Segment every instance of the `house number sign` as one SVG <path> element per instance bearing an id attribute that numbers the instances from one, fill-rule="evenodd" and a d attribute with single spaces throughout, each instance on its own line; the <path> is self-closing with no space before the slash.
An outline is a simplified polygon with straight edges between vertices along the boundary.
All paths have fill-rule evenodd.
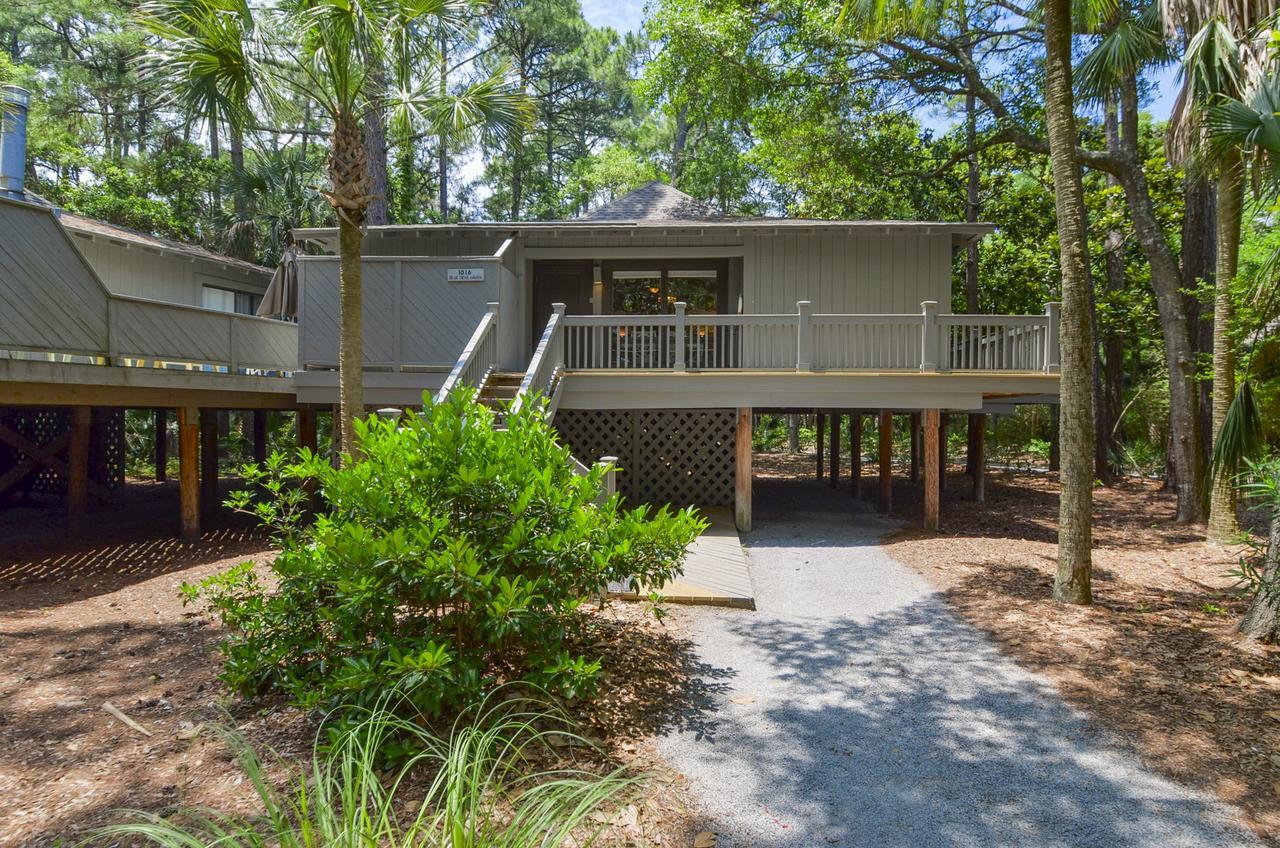
<path id="1" fill-rule="evenodd" d="M 485 279 L 485 268 L 449 268 L 447 271 L 447 278 L 448 282 L 483 282 Z"/>

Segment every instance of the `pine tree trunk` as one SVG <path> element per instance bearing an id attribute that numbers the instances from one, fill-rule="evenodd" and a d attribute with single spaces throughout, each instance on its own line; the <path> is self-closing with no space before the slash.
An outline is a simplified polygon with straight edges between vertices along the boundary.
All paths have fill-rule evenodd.
<path id="1" fill-rule="evenodd" d="M 1124 189 L 1136 238 L 1151 269 L 1151 281 L 1161 325 L 1166 366 L 1169 374 L 1169 463 L 1172 467 L 1172 481 L 1177 493 L 1176 522 L 1195 523 L 1203 520 L 1205 512 L 1202 486 L 1205 462 L 1199 415 L 1198 390 L 1195 377 L 1196 359 L 1182 288 L 1182 274 L 1155 212 L 1144 170 L 1138 160 L 1138 103 L 1135 80 L 1130 76 L 1123 81 L 1121 96 L 1121 138 L 1126 166 L 1119 175 Z"/>
<path id="2" fill-rule="evenodd" d="M 1280 509 L 1273 513 L 1269 528 L 1268 544 L 1262 572 L 1263 585 L 1253 599 L 1238 627 L 1239 631 L 1250 638 L 1270 644 L 1280 643 L 1280 586 L 1276 586 L 1280 578 Z"/>
<path id="3" fill-rule="evenodd" d="M 364 143 L 369 164 L 370 199 L 365 218 L 365 225 L 378 226 L 389 224 L 388 185 L 388 153 L 385 126 L 382 115 L 372 109 L 368 114 L 365 123 Z"/>
<path id="4" fill-rule="evenodd" d="M 1119 452 L 1115 432 L 1122 407 L 1123 340 L 1113 327 L 1107 326 L 1101 334 L 1101 355 L 1098 370 L 1098 390 L 1096 394 L 1095 477 L 1109 483 L 1114 477 L 1112 458 Z M 1105 290 L 1108 295 L 1116 295 L 1125 288 L 1125 240 L 1123 232 L 1113 228 L 1106 235 L 1104 247 L 1104 260 L 1106 276 Z M 1108 96 L 1104 108 L 1104 128 L 1108 150 L 1116 155 L 1120 149 L 1119 117 L 1114 96 Z M 1119 188 L 1119 179 L 1112 174 L 1106 174 L 1107 187 Z M 1108 198 L 1108 208 L 1116 204 Z"/>
<path id="5" fill-rule="evenodd" d="M 1237 151 L 1223 165 L 1217 184 L 1218 210 L 1217 233 L 1217 256 L 1214 285 L 1214 306 L 1212 427 L 1216 441 L 1235 393 L 1235 356 L 1231 333 L 1234 316 L 1232 289 L 1237 270 L 1243 199 L 1242 195 L 1243 167 L 1240 155 Z M 1222 468 L 1211 483 L 1209 516 L 1207 534 L 1210 541 L 1224 543 L 1232 541 L 1240 532 L 1236 507 L 1237 500 L 1234 484 L 1235 468 Z"/>
<path id="6" fill-rule="evenodd" d="M 233 123 L 230 129 L 229 157 L 233 170 L 238 174 L 242 174 L 245 166 L 243 138 L 243 129 L 237 125 Z M 242 191 L 236 191 L 233 201 L 233 205 L 236 221 L 241 223 L 247 219 L 248 200 Z"/>
<path id="7" fill-rule="evenodd" d="M 797 454 L 800 452 L 799 429 L 799 416 L 793 414 L 788 416 L 787 422 L 788 430 L 788 451 L 792 454 Z"/>
<path id="8" fill-rule="evenodd" d="M 448 175 L 448 130 L 442 127 L 438 139 L 437 151 L 438 187 L 438 209 L 440 221 L 446 222 L 449 212 Z M 438 93 L 443 98 L 448 95 L 448 61 L 449 49 L 448 34 L 442 31 L 439 37 L 439 70 Z"/>
<path id="9" fill-rule="evenodd" d="M 1091 285 L 1087 261 L 1085 214 L 1080 168 L 1075 153 L 1076 137 L 1071 72 L 1071 0 L 1045 0 L 1044 9 L 1046 56 L 1045 106 L 1054 187 L 1062 280 L 1060 410 L 1061 455 L 1058 565 L 1053 594 L 1057 601 L 1080 604 L 1091 603 L 1092 502 L 1094 421 L 1091 378 L 1094 354 L 1090 300 Z"/>

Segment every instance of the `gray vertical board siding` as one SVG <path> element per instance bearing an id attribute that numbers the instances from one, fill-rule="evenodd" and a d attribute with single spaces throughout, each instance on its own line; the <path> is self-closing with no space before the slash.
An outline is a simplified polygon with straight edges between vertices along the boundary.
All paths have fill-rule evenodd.
<path id="1" fill-rule="evenodd" d="M 502 267 L 499 260 L 466 260 L 465 267 L 484 267 L 486 280 L 475 283 L 451 283 L 447 281 L 447 269 L 459 265 L 455 260 L 441 260 L 420 263 L 409 259 L 404 262 L 404 303 L 402 321 L 404 362 L 428 365 L 453 365 L 486 311 L 488 302 L 498 300 Z"/>
<path id="2" fill-rule="evenodd" d="M 484 283 L 448 283 L 447 268 L 459 265 L 456 259 L 413 259 L 366 259 L 362 265 L 363 292 L 364 346 L 366 362 L 374 366 L 452 365 L 485 311 L 487 302 L 497 300 L 501 265 L 497 259 L 468 259 L 465 266 L 486 268 Z M 300 260 L 303 266 L 301 346 L 303 364 L 333 364 L 337 362 L 340 319 L 337 258 L 333 257 L 307 257 Z"/>
<path id="3" fill-rule="evenodd" d="M 424 234 L 370 235 L 365 241 L 363 253 L 368 256 L 443 257 L 468 256 L 491 256 L 505 239 L 505 235 L 461 234 Z"/>
<path id="4" fill-rule="evenodd" d="M 911 232 L 871 233 L 781 233 L 773 234 L 761 233 L 753 236 L 746 256 L 743 283 L 747 311 L 762 314 L 794 312 L 797 300 L 812 300 L 814 313 L 918 313 L 922 300 L 938 300 L 941 309 L 949 312 L 951 284 L 950 233 L 927 234 Z"/>
<path id="5" fill-rule="evenodd" d="M 107 347 L 107 292 L 70 242 L 49 211 L 8 203 L 0 203 L 0 348 L 7 347 L 103 354 Z"/>

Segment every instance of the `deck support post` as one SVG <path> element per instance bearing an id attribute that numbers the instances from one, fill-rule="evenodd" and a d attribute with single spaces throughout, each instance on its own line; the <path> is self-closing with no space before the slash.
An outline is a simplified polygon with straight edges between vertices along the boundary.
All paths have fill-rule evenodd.
<path id="1" fill-rule="evenodd" d="M 1058 404 L 1050 404 L 1048 408 L 1050 416 L 1049 459 L 1049 471 L 1055 472 L 1060 470 L 1060 423 L 1059 412 L 1060 408 Z"/>
<path id="2" fill-rule="evenodd" d="M 940 490 L 945 490 L 948 458 L 947 454 L 948 416 L 945 411 L 939 410 L 938 414 L 937 425 L 938 450 L 937 457 L 938 485 Z"/>
<path id="3" fill-rule="evenodd" d="M 154 409 L 154 453 L 155 469 L 154 478 L 156 482 L 165 482 L 167 477 L 168 441 L 168 410 L 163 408 Z"/>
<path id="4" fill-rule="evenodd" d="M 924 413 L 924 459 L 923 463 L 924 489 L 924 505 L 923 526 L 928 530 L 937 530 L 939 526 L 939 517 L 941 456 L 940 445 L 942 432 L 940 411 L 936 409 L 927 409 Z"/>
<path id="5" fill-rule="evenodd" d="M 881 409 L 879 416 L 878 434 L 879 460 L 879 481 L 880 507 L 883 512 L 888 513 L 892 510 L 892 438 L 893 415 L 891 409 Z"/>
<path id="6" fill-rule="evenodd" d="M 752 528 L 752 409 L 748 407 L 739 407 L 737 411 L 737 421 L 735 439 L 735 523 L 739 532 L 750 532 Z"/>
<path id="7" fill-rule="evenodd" d="M 818 411 L 815 415 L 816 451 L 816 479 L 820 481 L 824 476 L 824 453 L 825 431 L 825 415 Z"/>
<path id="8" fill-rule="evenodd" d="M 307 448 L 314 452 L 317 447 L 317 427 L 315 411 L 309 407 L 301 407 L 297 413 L 296 425 L 298 444 L 298 448 Z"/>
<path id="9" fill-rule="evenodd" d="M 840 447 L 842 415 L 838 412 L 833 412 L 830 417 L 830 448 L 829 453 L 830 477 L 830 486 L 835 489 L 838 485 L 840 470 Z"/>
<path id="10" fill-rule="evenodd" d="M 198 541 L 200 537 L 200 514 L 199 503 L 200 499 L 198 461 L 198 426 L 197 422 L 198 410 L 194 407 L 179 407 L 177 411 L 178 429 L 179 479 L 181 526 L 181 533 L 184 540 L 190 542 Z"/>
<path id="11" fill-rule="evenodd" d="M 971 417 L 973 432 L 970 443 L 973 474 L 972 480 L 974 500 L 980 503 L 985 500 L 985 445 L 987 425 L 987 414 L 978 414 Z"/>
<path id="12" fill-rule="evenodd" d="M 862 472 L 862 433 L 863 417 L 861 411 L 855 411 L 850 416 L 850 458 L 851 492 L 854 498 L 861 498 Z"/>
<path id="13" fill-rule="evenodd" d="M 206 515 L 212 513 L 216 507 L 218 499 L 218 411 L 210 408 L 201 408 L 199 414 L 200 446 L 200 502 L 202 510 Z"/>
<path id="14" fill-rule="evenodd" d="M 268 410 L 252 410 L 253 455 L 255 463 L 260 467 L 265 466 L 267 455 L 267 438 Z"/>
<path id="15" fill-rule="evenodd" d="M 921 413 L 913 412 L 910 416 L 910 482 L 915 483 L 919 478 L 919 471 L 921 443 Z"/>
<path id="16" fill-rule="evenodd" d="M 67 459 L 67 507 L 69 519 L 74 523 L 83 517 L 87 506 L 89 453 L 90 445 L 92 408 L 87 406 L 72 406 L 70 412 L 70 423 Z"/>

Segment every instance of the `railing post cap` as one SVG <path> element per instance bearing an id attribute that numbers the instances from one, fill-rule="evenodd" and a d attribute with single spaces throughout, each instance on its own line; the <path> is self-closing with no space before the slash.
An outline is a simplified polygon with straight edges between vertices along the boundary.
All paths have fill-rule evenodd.
<path id="1" fill-rule="evenodd" d="M 497 312 L 500 307 L 500 303 L 496 301 L 491 302 L 487 302 L 486 307 L 489 312 Z"/>
<path id="2" fill-rule="evenodd" d="M 565 303 L 553 303 L 552 306 L 553 313 L 562 315 L 566 312 L 567 306 Z"/>
<path id="3" fill-rule="evenodd" d="M 617 456 L 607 455 L 600 457 L 599 462 L 607 464 L 616 464 L 618 460 Z"/>

